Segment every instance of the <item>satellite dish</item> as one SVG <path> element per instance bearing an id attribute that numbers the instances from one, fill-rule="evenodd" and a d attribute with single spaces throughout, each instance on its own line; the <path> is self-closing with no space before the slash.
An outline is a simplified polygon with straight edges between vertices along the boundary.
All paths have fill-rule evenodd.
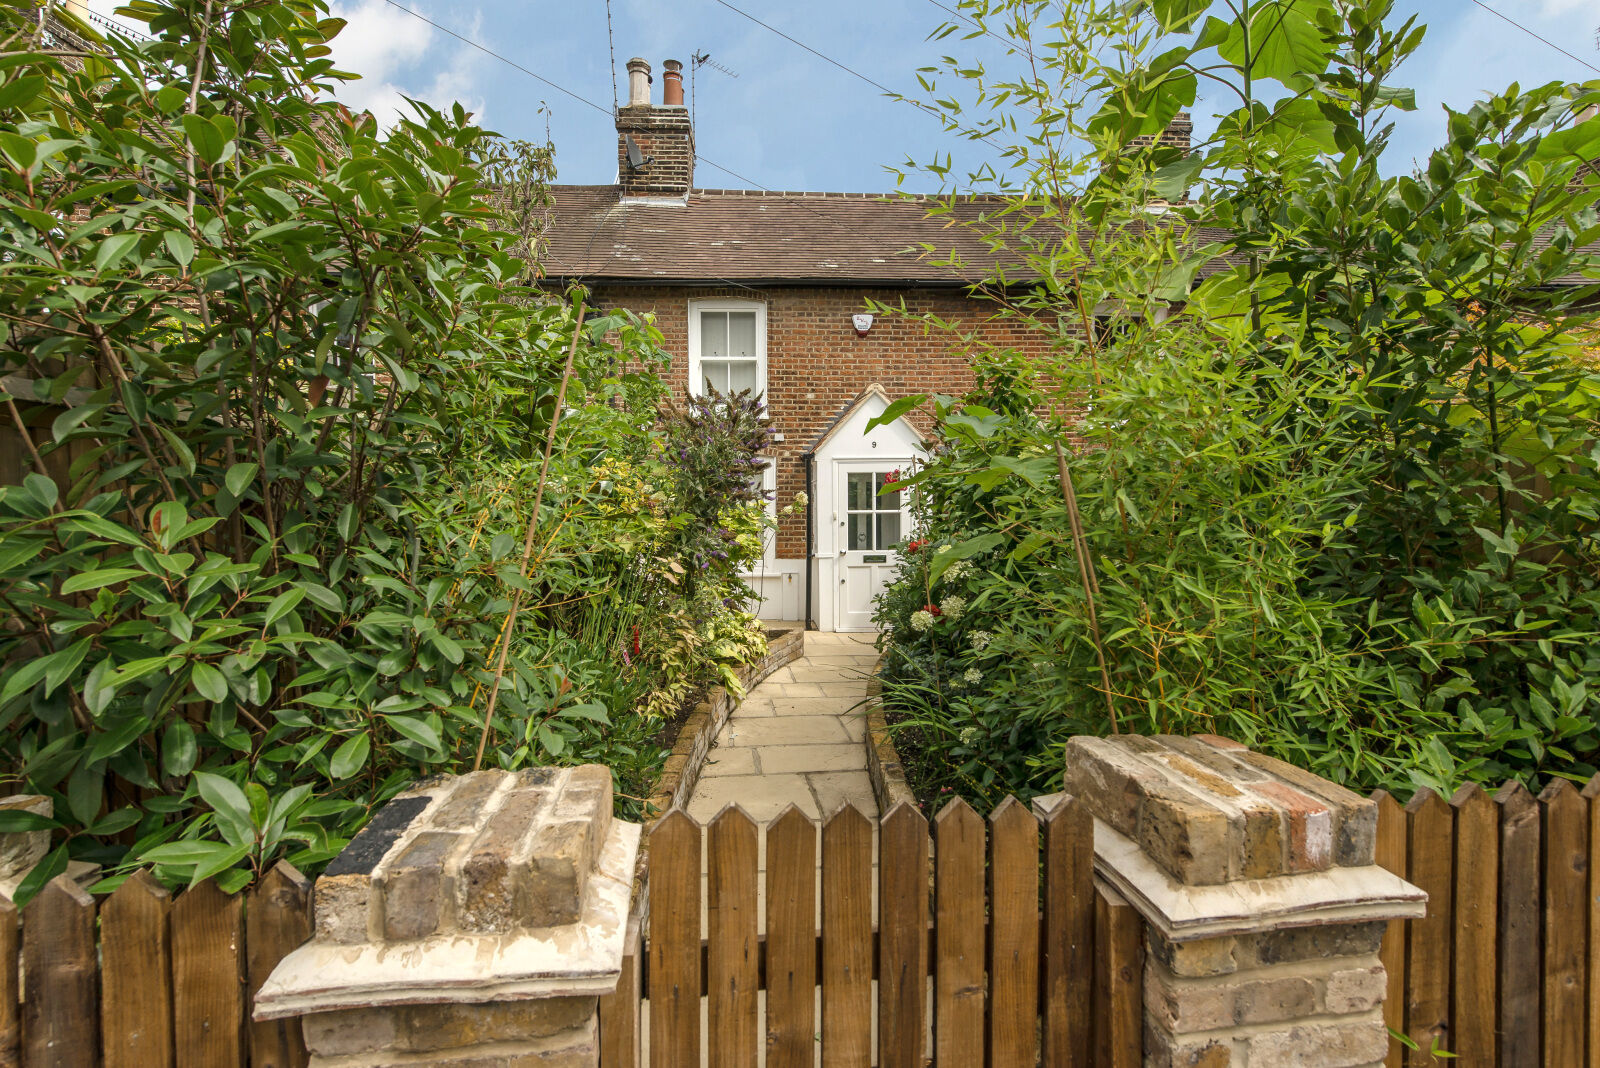
<path id="1" fill-rule="evenodd" d="M 627 160 L 630 170 L 635 171 L 643 170 L 649 163 L 653 161 L 653 157 L 645 157 L 637 144 L 630 135 L 625 135 L 625 145 Z"/>

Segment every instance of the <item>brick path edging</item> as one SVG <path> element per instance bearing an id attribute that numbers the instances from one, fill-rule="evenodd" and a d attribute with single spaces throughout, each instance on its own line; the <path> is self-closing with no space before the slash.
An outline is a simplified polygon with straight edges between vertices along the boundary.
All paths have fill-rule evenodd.
<path id="1" fill-rule="evenodd" d="M 908 782 L 901 762 L 891 736 L 882 706 L 882 672 L 887 656 L 887 652 L 878 659 L 867 683 L 865 747 L 866 745 L 868 770 L 875 796 L 881 812 L 887 813 L 897 804 L 904 802 L 916 807 L 917 799 Z"/>
<path id="2" fill-rule="evenodd" d="M 686 806 L 695 788 L 715 737 L 739 703 L 723 686 L 716 686 L 685 720 L 672 753 L 665 763 L 645 806 L 645 821 L 651 821 L 676 806 Z M 767 655 L 756 664 L 740 669 L 739 675 L 747 692 L 776 671 L 800 657 L 804 650 L 804 630 L 788 630 L 769 640 Z"/>

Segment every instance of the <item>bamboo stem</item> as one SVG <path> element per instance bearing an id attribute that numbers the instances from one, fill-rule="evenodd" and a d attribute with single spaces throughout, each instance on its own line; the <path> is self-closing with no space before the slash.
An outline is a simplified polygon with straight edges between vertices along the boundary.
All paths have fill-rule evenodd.
<path id="1" fill-rule="evenodd" d="M 1097 599 L 1099 590 L 1094 568 L 1089 555 L 1073 484 L 1062 445 L 1058 440 L 1055 444 L 1060 480 L 1067 505 L 1074 547 L 1086 596 L 1089 622 L 1102 681 L 1102 691 L 1106 702 L 1112 735 L 1120 732 L 1097 615 Z"/>
<path id="2" fill-rule="evenodd" d="M 535 499 L 526 534 L 520 573 L 525 581 L 529 576 L 529 564 L 532 554 L 554 441 L 567 389 L 573 370 L 576 350 L 584 323 L 586 307 L 581 297 L 578 303 L 575 327 L 547 433 Z M 520 587 L 513 591 L 512 605 L 504 626 L 492 683 L 473 766 L 474 772 L 480 769 L 497 701 L 515 621 L 521 607 L 522 591 Z"/>

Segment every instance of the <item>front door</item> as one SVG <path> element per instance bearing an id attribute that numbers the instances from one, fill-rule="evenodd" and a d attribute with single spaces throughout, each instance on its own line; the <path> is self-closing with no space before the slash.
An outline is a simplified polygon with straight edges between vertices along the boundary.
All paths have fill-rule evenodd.
<path id="1" fill-rule="evenodd" d="M 899 555 L 892 549 L 909 531 L 908 495 L 898 490 L 882 491 L 892 472 L 910 469 L 910 459 L 855 462 L 840 461 L 836 465 L 838 547 L 836 625 L 840 631 L 871 630 L 875 597 L 892 577 Z"/>

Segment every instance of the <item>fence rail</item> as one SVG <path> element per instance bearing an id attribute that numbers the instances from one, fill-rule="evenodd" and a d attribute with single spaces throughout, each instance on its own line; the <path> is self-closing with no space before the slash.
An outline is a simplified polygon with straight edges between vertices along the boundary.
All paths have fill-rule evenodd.
<path id="1" fill-rule="evenodd" d="M 280 959 L 311 935 L 311 883 L 290 865 L 281 862 L 248 894 L 226 895 L 210 880 L 174 897 L 145 872 L 138 872 L 107 898 L 97 900 L 63 877 L 50 883 L 23 909 L 20 931 L 14 906 L 0 900 L 0 1064 L 36 1068 L 183 1068 L 190 1065 L 226 1068 L 298 1068 L 308 1063 L 298 1020 L 250 1021 L 251 998 Z"/>
<path id="2" fill-rule="evenodd" d="M 764 829 L 733 807 L 704 827 L 676 809 L 651 830 L 647 921 L 634 931 L 620 992 L 601 1001 L 602 1065 L 631 1068 L 643 1064 L 640 1001 L 648 1003 L 648 1064 L 667 1065 L 755 1065 L 763 1048 L 769 1068 L 814 1064 L 819 1041 L 823 1065 L 869 1065 L 920 1068 L 930 1055 L 940 1064 L 1131 1066 L 1142 1063 L 1142 926 L 1133 909 L 1093 883 L 1092 818 L 1072 799 L 1041 819 L 1010 798 L 986 822 L 961 801 L 951 802 L 930 825 L 912 806 L 899 805 L 879 823 L 874 864 L 874 825 L 848 806 L 820 827 L 793 807 Z"/>

